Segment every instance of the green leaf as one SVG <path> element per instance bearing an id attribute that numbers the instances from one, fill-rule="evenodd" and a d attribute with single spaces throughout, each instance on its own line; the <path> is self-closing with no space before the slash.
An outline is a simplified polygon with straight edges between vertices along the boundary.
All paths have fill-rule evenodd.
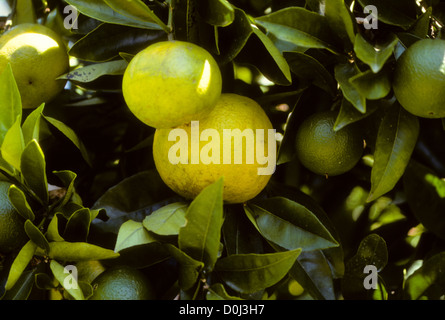
<path id="1" fill-rule="evenodd" d="M 218 260 L 215 266 L 215 271 L 228 286 L 237 291 L 243 293 L 252 293 L 269 287 L 275 284 L 283 278 L 288 272 L 296 260 L 302 249 L 297 249 L 289 251 L 264 254 L 234 254 Z"/>
<path id="2" fill-rule="evenodd" d="M 413 1 L 411 2 L 403 0 L 393 0 L 389 2 L 384 0 L 357 0 L 363 8 L 364 7 L 371 5 L 375 6 L 378 10 L 378 19 L 383 22 L 387 24 L 392 25 L 399 26 L 406 30 L 415 22 L 414 18 L 416 11 L 416 3 Z"/>
<path id="3" fill-rule="evenodd" d="M 437 174 L 429 168 L 413 160 L 411 160 L 406 169 L 406 171 L 403 177 L 403 184 L 404 190 L 408 204 L 414 215 L 421 224 L 428 230 L 442 239 L 445 239 L 445 200 L 443 192 L 443 186 L 438 186 L 438 180 L 440 180 L 442 185 L 443 182 Z"/>
<path id="4" fill-rule="evenodd" d="M 103 23 L 73 44 L 69 51 L 69 54 L 83 60 L 95 62 L 99 62 L 108 61 L 116 58 L 120 56 L 122 52 L 129 54 L 135 54 L 144 49 L 149 45 L 155 42 L 167 39 L 165 32 L 157 30 L 151 30 L 135 28 Z"/>
<path id="5" fill-rule="evenodd" d="M 356 31 L 356 23 L 351 13 L 345 4 L 344 0 L 330 0 L 325 3 L 325 14 L 330 27 L 338 33 L 338 35 L 343 41 L 347 49 L 354 44 Z"/>
<path id="6" fill-rule="evenodd" d="M 69 218 L 65 227 L 64 233 L 63 234 L 63 238 L 67 241 L 75 242 L 86 241 L 88 236 L 89 232 L 90 225 L 92 220 L 91 215 L 89 208 L 81 208 L 73 213 Z"/>
<path id="7" fill-rule="evenodd" d="M 26 146 L 22 154 L 21 158 L 21 162 L 20 169 L 23 175 L 25 183 L 40 200 L 45 204 L 47 204 L 49 200 L 47 179 L 46 172 L 46 168 L 45 157 L 41 148 L 36 140 L 31 140 Z"/>
<path id="8" fill-rule="evenodd" d="M 111 250 L 95 245 L 84 242 L 74 242 L 59 241 L 55 242 L 49 242 L 49 258 L 57 260 L 68 261 L 79 261 L 98 260 L 113 259 L 119 257 L 119 254 Z M 44 255 L 44 253 L 37 250 L 36 254 Z"/>
<path id="9" fill-rule="evenodd" d="M 390 108 L 384 117 L 379 127 L 374 156 L 374 163 L 371 174 L 371 190 L 367 201 L 369 202 L 392 190 L 403 174 L 416 144 L 419 132 L 419 122 L 417 117 L 412 115 L 397 104 Z"/>
<path id="10" fill-rule="evenodd" d="M 255 22 L 266 29 L 272 36 L 282 41 L 286 41 L 295 45 L 299 48 L 306 48 L 326 49 L 336 53 L 335 44 L 336 37 L 332 32 L 332 28 L 329 26 L 327 18 L 323 16 L 300 7 L 288 7 L 261 17 L 255 18 Z"/>
<path id="11" fill-rule="evenodd" d="M 214 183 L 206 187 L 191 203 L 187 210 L 185 217 L 187 221 L 186 225 L 179 230 L 178 241 L 179 249 L 187 254 L 194 259 L 203 262 L 207 271 L 212 270 L 217 259 L 220 247 L 221 228 L 223 223 L 223 178 L 220 178 Z"/>
<path id="12" fill-rule="evenodd" d="M 367 109 L 365 113 L 362 113 L 355 108 L 347 99 L 343 98 L 342 101 L 339 113 L 336 119 L 334 126 L 334 130 L 337 131 L 345 127 L 350 124 L 352 124 L 365 118 L 372 114 L 378 109 L 380 105 L 385 103 L 381 100 L 375 101 L 368 101 L 367 105 Z"/>
<path id="13" fill-rule="evenodd" d="M 442 295 L 445 287 L 445 275 L 444 271 L 445 263 L 445 252 L 441 252 L 424 261 L 422 266 L 418 269 L 406 279 L 404 292 L 410 300 L 414 300 L 427 298 L 430 299 L 439 300 L 441 295 Z M 440 294 L 435 295 L 436 291 Z M 436 288 L 439 290 L 434 290 Z"/>
<path id="14" fill-rule="evenodd" d="M 24 140 L 21 128 L 21 115 L 19 115 L 16 120 L 16 121 L 6 133 L 3 142 L 1 146 L 1 157 L 5 160 L 16 169 L 20 170 L 21 156 L 23 151 L 25 147 Z"/>
<path id="15" fill-rule="evenodd" d="M 66 271 L 65 267 L 56 261 L 52 259 L 50 263 L 50 268 L 54 276 L 57 280 L 64 288 L 69 294 L 77 300 L 85 300 L 84 295 L 78 283 L 76 278 Z M 68 276 L 70 281 L 66 281 Z M 65 282 L 66 282 L 70 285 L 65 285 Z"/>
<path id="16" fill-rule="evenodd" d="M 59 230 L 59 219 L 63 219 L 67 220 L 64 218 L 62 213 L 56 213 L 51 220 L 47 228 L 47 230 L 45 236 L 50 242 L 55 241 L 64 241 L 63 237 L 60 235 Z"/>
<path id="17" fill-rule="evenodd" d="M 375 46 L 371 44 L 359 33 L 357 33 L 354 45 L 354 50 L 357 56 L 360 60 L 368 65 L 374 73 L 378 73 L 382 69 L 386 62 L 393 53 L 396 46 L 399 40 L 395 34 L 390 33 L 386 41 L 382 43 Z"/>
<path id="18" fill-rule="evenodd" d="M 75 82 L 81 82 L 81 83 L 93 81 L 105 75 L 123 75 L 128 63 L 124 60 L 117 60 L 108 62 L 98 63 L 78 68 L 57 78 L 69 80 Z"/>
<path id="19" fill-rule="evenodd" d="M 2 102 L 0 105 L 0 145 L 2 145 L 5 135 L 10 128 L 16 123 L 18 117 L 22 115 L 22 110 L 21 99 L 16 82 L 14 78 L 11 66 L 8 64 L 4 70 L 0 75 L 0 101 Z"/>
<path id="20" fill-rule="evenodd" d="M 160 235 L 178 235 L 180 230 L 186 223 L 185 214 L 187 210 L 188 203 L 180 202 L 172 203 L 162 207 L 146 217 L 143 221 L 143 225 L 147 230 Z"/>
<path id="21" fill-rule="evenodd" d="M 42 249 L 47 253 L 48 253 L 50 249 L 48 241 L 38 227 L 33 224 L 30 220 L 26 220 L 24 226 L 25 231 L 28 236 L 38 247 Z"/>
<path id="22" fill-rule="evenodd" d="M 60 171 L 54 171 L 53 174 L 57 176 L 62 182 L 64 186 L 66 189 L 65 194 L 62 200 L 58 205 L 59 209 L 60 208 L 66 205 L 71 198 L 75 191 L 74 183 L 77 176 L 74 172 L 67 170 L 62 170 Z"/>
<path id="23" fill-rule="evenodd" d="M 78 11 L 87 16 L 104 22 L 129 26 L 139 28 L 162 30 L 167 31 L 165 26 L 162 22 L 162 25 L 158 24 L 160 21 L 151 11 L 143 5 L 142 1 L 125 1 L 125 4 L 120 4 L 115 1 L 93 0 L 67 0 L 67 3 L 75 7 Z M 128 10 L 123 9 L 122 6 L 129 6 Z M 138 13 L 136 9 L 142 9 L 142 11 Z"/>
<path id="24" fill-rule="evenodd" d="M 261 234 L 268 240 L 273 242 L 283 248 L 289 250 L 300 248 L 304 251 L 309 251 L 338 246 L 338 242 L 334 239 L 330 233 L 313 213 L 305 207 L 295 202 L 285 198 L 279 197 L 275 197 L 260 201 L 256 204 L 250 204 L 244 208 L 249 217 L 256 226 Z"/>
<path id="25" fill-rule="evenodd" d="M 350 83 L 353 85 L 360 95 L 370 100 L 377 100 L 386 97 L 390 92 L 392 88 L 392 82 L 391 84 L 390 74 L 387 70 L 383 70 L 377 73 L 373 73 L 370 69 L 354 76 L 349 79 Z"/>
<path id="26" fill-rule="evenodd" d="M 361 241 L 356 254 L 346 263 L 345 270 L 345 275 L 342 280 L 342 292 L 348 299 L 361 297 L 366 298 L 372 295 L 372 291 L 365 289 L 364 284 L 364 280 L 368 275 L 365 271 L 365 266 L 375 266 L 379 273 L 386 265 L 388 261 L 388 254 L 385 240 L 377 234 L 370 234 Z"/>
<path id="27" fill-rule="evenodd" d="M 350 101 L 355 108 L 362 113 L 366 113 L 366 97 L 364 96 L 351 84 L 350 79 L 359 74 L 359 70 L 355 65 L 347 63 L 348 64 L 339 64 L 335 66 L 335 77 L 339 84 L 344 97 L 349 101 Z"/>
<path id="28" fill-rule="evenodd" d="M 32 259 L 37 248 L 36 244 L 35 244 L 30 240 L 23 246 L 13 262 L 10 269 L 5 287 L 6 290 L 10 290 L 13 287 L 20 277 Z"/>
<path id="29" fill-rule="evenodd" d="M 224 284 L 218 283 L 216 283 L 209 287 L 207 294 L 206 295 L 206 300 L 242 300 L 244 299 L 238 297 L 229 295 L 223 285 Z"/>
<path id="30" fill-rule="evenodd" d="M 14 286 L 8 290 L 2 298 L 2 300 L 9 301 L 14 300 L 18 300 L 23 301 L 28 300 L 35 283 L 35 279 L 37 268 L 35 267 L 29 270 L 26 270 L 22 273 L 17 281 L 16 281 Z"/>
<path id="31" fill-rule="evenodd" d="M 46 116 L 44 116 L 44 119 L 52 125 L 68 138 L 79 150 L 81 153 L 85 161 L 91 166 L 91 163 L 89 155 L 83 143 L 78 137 L 76 133 L 64 123 L 54 118 Z"/>
<path id="32" fill-rule="evenodd" d="M 235 17 L 235 11 L 231 4 L 226 0 L 199 0 L 196 5 L 198 13 L 203 19 L 207 23 L 216 26 L 223 27 L 227 26 L 232 23 Z"/>
<path id="33" fill-rule="evenodd" d="M 166 244 L 168 249 L 171 254 L 180 265 L 179 272 L 179 278 L 178 280 L 180 288 L 185 291 L 191 289 L 195 285 L 198 280 L 200 274 L 204 267 L 204 263 L 200 261 L 194 259 L 181 250 L 174 246 L 170 244 Z"/>
<path id="34" fill-rule="evenodd" d="M 142 223 L 131 220 L 128 220 L 120 227 L 115 246 L 115 252 L 120 252 L 121 250 L 135 246 L 151 243 L 157 241 L 144 227 Z"/>
<path id="35" fill-rule="evenodd" d="M 337 89 L 337 84 L 335 80 L 332 76 L 330 72 L 317 60 L 309 55 L 304 53 L 294 52 L 284 52 L 283 54 L 289 65 L 292 72 L 298 77 L 300 81 L 305 82 L 312 83 L 317 86 L 324 90 L 333 96 L 335 96 Z"/>
<path id="36" fill-rule="evenodd" d="M 28 219 L 32 221 L 36 218 L 26 198 L 26 196 L 23 191 L 13 184 L 14 185 L 11 185 L 8 191 L 8 196 L 11 202 L 11 203 L 17 211 L 24 219 Z"/>
<path id="37" fill-rule="evenodd" d="M 39 141 L 40 135 L 40 128 L 42 113 L 45 106 L 45 104 L 42 104 L 37 108 L 30 113 L 25 120 L 22 126 L 22 129 L 25 145 L 29 143 L 29 142 L 34 139 L 38 141 Z"/>

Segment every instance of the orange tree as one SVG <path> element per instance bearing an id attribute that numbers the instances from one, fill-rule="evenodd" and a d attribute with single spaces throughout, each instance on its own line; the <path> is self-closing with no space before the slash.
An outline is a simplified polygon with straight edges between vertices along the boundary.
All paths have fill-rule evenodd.
<path id="1" fill-rule="evenodd" d="M 27 240 L 18 249 L 0 255 L 0 296 L 4 299 L 44 299 L 52 296 L 65 299 L 89 299 L 95 288 L 88 282 L 67 277 L 67 267 L 83 261 L 100 261 L 107 269 L 120 264 L 141 270 L 151 281 L 157 299 L 439 299 L 444 295 L 445 233 L 444 218 L 445 176 L 444 125 L 440 119 L 421 118 L 405 110 L 392 88 L 399 58 L 415 43 L 428 37 L 440 41 L 445 15 L 445 3 L 437 0 L 352 1 L 348 0 L 193 0 L 189 1 L 51 0 L 7 1 L 2 13 L 2 31 L 25 22 L 44 24 L 64 38 L 70 58 L 70 71 L 58 77 L 68 83 L 56 98 L 33 109 L 22 109 L 19 91 L 10 65 L 0 75 L 0 168 L 2 179 L 11 183 L 7 197 L 22 218 Z M 133 57 L 152 43 L 176 40 L 193 43 L 212 53 L 222 73 L 222 92 L 247 96 L 259 103 L 271 120 L 278 137 L 277 168 L 263 192 L 241 205 L 222 202 L 224 180 L 214 181 L 194 199 L 184 199 L 167 187 L 159 176 L 153 161 L 152 145 L 155 129 L 144 124 L 129 111 L 122 93 L 122 76 Z M 362 157 L 349 172 L 334 176 L 313 173 L 300 164 L 295 145 L 299 125 L 312 114 L 329 110 L 337 112 L 331 135 L 349 126 L 358 126 L 364 144 Z M 407 95 L 421 91 L 424 101 L 440 96 L 429 93 L 443 90 L 443 59 L 434 72 L 434 88 L 428 84 L 428 72 L 412 90 L 403 90 L 405 77 L 397 78 L 398 91 Z M 432 55 L 440 60 L 445 52 Z"/>

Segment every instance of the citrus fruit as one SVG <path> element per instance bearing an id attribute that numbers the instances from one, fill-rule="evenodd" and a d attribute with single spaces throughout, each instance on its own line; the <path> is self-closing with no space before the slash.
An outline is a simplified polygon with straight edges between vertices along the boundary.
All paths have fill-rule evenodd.
<path id="1" fill-rule="evenodd" d="M 18 25 L 3 34 L 0 38 L 0 73 L 4 71 L 8 63 L 10 64 L 19 90 L 21 95 L 22 104 L 23 108 L 36 108 L 44 102 L 48 102 L 62 91 L 66 82 L 65 80 L 56 80 L 56 78 L 69 71 L 69 57 L 62 39 L 52 30 L 42 25 L 26 23 Z"/>
<path id="2" fill-rule="evenodd" d="M 151 300 L 155 298 L 152 287 L 148 280 L 142 272 L 129 266 L 115 266 L 117 267 L 112 267 L 103 272 L 92 282 L 93 294 L 89 299 L 92 300 Z"/>
<path id="3" fill-rule="evenodd" d="M 241 203 L 253 198 L 265 187 L 275 169 L 276 153 L 276 147 L 275 132 L 269 119 L 260 105 L 250 98 L 234 94 L 222 94 L 211 113 L 206 117 L 200 120 L 185 124 L 174 129 L 156 129 L 153 145 L 153 154 L 156 167 L 162 179 L 172 190 L 186 198 L 193 199 L 207 186 L 224 176 L 224 201 L 231 203 Z M 263 155 L 267 160 L 260 158 L 258 154 Z M 176 134 L 180 134 L 178 141 Z"/>
<path id="4" fill-rule="evenodd" d="M 138 53 L 130 62 L 124 74 L 122 86 L 124 98 L 131 112 L 144 123 L 155 128 L 166 128 L 178 126 L 200 118 L 208 114 L 212 109 L 221 93 L 222 81 L 220 70 L 212 55 L 204 49 L 194 44 L 181 41 L 162 41 L 153 44 Z"/>
<path id="5" fill-rule="evenodd" d="M 311 171 L 321 175 L 333 176 L 342 174 L 353 168 L 357 163 L 361 157 L 363 150 L 363 140 L 357 127 L 351 124 L 337 131 L 333 131 L 337 115 L 335 112 L 327 111 L 313 114 L 303 121 L 297 132 L 296 139 L 296 151 L 301 164 Z"/>
<path id="6" fill-rule="evenodd" d="M 427 118 L 440 118 L 445 117 L 445 40 L 435 39 L 424 39 L 416 42 L 407 49 L 400 57 L 397 61 L 393 82 L 393 87 L 395 95 L 400 104 L 409 112 L 417 116 Z"/>
<path id="7" fill-rule="evenodd" d="M 28 238 L 24 230 L 24 220 L 16 210 L 11 203 L 8 196 L 8 191 L 11 184 L 5 181 L 0 181 L 0 253 L 6 254 L 17 248 L 25 242 Z"/>

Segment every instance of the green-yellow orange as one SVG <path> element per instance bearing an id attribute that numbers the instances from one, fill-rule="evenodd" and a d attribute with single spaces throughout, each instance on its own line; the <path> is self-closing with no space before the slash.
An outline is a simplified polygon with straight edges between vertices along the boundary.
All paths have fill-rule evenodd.
<path id="1" fill-rule="evenodd" d="M 127 266 L 118 266 L 107 269 L 94 279 L 94 280 L 91 284 L 93 288 L 93 294 L 88 300 L 151 300 L 155 299 L 154 291 L 147 277 L 140 270 Z"/>
<path id="2" fill-rule="evenodd" d="M 24 230 L 24 219 L 20 215 L 15 209 L 11 203 L 8 196 L 8 191 L 11 184 L 5 181 L 0 181 L 0 253 L 6 254 L 17 248 L 25 242 L 28 238 Z"/>
<path id="3" fill-rule="evenodd" d="M 156 167 L 162 179 L 172 190 L 186 198 L 193 199 L 207 186 L 224 176 L 223 199 L 229 203 L 241 203 L 251 199 L 260 193 L 268 183 L 275 168 L 268 174 L 259 174 L 258 169 L 267 167 L 275 164 L 275 158 L 268 163 L 261 161 L 256 157 L 249 163 L 247 159 L 247 150 L 251 154 L 256 155 L 257 151 L 256 141 L 260 141 L 261 152 L 265 157 L 269 157 L 269 144 L 274 143 L 271 150 L 276 151 L 276 141 L 274 135 L 272 143 L 268 137 L 268 130 L 273 130 L 270 120 L 260 105 L 250 98 L 234 94 L 222 94 L 211 113 L 199 121 L 199 136 L 192 137 L 192 124 L 190 123 L 180 126 L 174 129 L 156 129 L 153 145 L 153 154 Z M 232 132 L 237 129 L 243 133 L 247 129 L 251 132 L 255 145 L 246 143 L 247 139 L 237 140 L 242 142 L 237 144 L 234 138 L 231 140 L 227 139 L 229 147 L 224 148 L 224 129 Z M 171 137 L 169 142 L 170 131 L 179 129 L 186 133 L 186 139 Z M 171 150 L 176 150 L 175 146 L 179 146 L 178 151 L 173 152 L 174 157 L 186 156 L 186 160 L 175 164 L 171 162 L 172 158 Z M 211 128 L 217 134 L 213 142 L 214 136 L 205 136 Z M 211 161 L 203 161 L 202 155 L 212 157 Z M 192 145 L 196 145 L 199 138 L 199 150 L 194 151 Z M 242 159 L 234 160 L 235 154 L 242 155 Z M 264 133 L 262 138 L 257 135 L 257 129 Z M 209 148 L 209 143 L 215 143 L 216 148 Z M 198 154 L 200 159 L 192 161 Z M 224 149 L 230 150 L 230 154 L 225 153 Z M 225 156 L 230 160 L 223 161 Z"/>
<path id="4" fill-rule="evenodd" d="M 162 41 L 153 44 L 136 54 L 129 64 L 124 74 L 122 86 L 124 98 L 131 112 L 144 123 L 155 128 L 168 128 L 178 126 L 200 118 L 209 114 L 221 94 L 222 80 L 219 66 L 210 53 L 204 49 L 192 43 L 180 41 Z"/>
<path id="5" fill-rule="evenodd" d="M 58 80 L 56 78 L 69 71 L 69 57 L 65 45 L 59 35 L 49 28 L 39 24 L 26 23 L 17 25 L 6 32 L 0 37 L 0 73 L 4 71 L 9 62 L 10 63 L 21 97 L 23 108 L 35 108 L 42 104 L 50 101 L 56 97 L 64 88 L 66 80 Z"/>
<path id="6" fill-rule="evenodd" d="M 298 130 L 296 137 L 296 149 L 298 157 L 303 166 L 315 173 L 328 176 L 333 176 L 342 174 L 352 169 L 360 159 L 363 152 L 363 139 L 357 127 L 353 123 L 337 131 L 334 131 L 334 125 L 337 117 L 337 113 L 329 111 L 313 114 L 303 121 Z"/>
<path id="7" fill-rule="evenodd" d="M 424 39 L 416 42 L 407 49 L 400 57 L 397 61 L 393 82 L 393 87 L 395 95 L 400 104 L 409 112 L 417 116 L 427 118 L 441 118 L 445 117 L 445 40 L 437 39 Z"/>

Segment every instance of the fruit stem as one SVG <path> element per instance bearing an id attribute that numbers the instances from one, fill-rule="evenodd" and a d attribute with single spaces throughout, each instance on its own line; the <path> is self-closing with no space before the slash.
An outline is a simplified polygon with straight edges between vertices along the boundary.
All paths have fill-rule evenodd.
<path id="1" fill-rule="evenodd" d="M 168 26 L 169 31 L 168 36 L 168 40 L 173 42 L 174 38 L 173 14 L 174 8 L 174 0 L 167 0 L 166 2 L 168 6 L 169 10 L 167 28 Z"/>

